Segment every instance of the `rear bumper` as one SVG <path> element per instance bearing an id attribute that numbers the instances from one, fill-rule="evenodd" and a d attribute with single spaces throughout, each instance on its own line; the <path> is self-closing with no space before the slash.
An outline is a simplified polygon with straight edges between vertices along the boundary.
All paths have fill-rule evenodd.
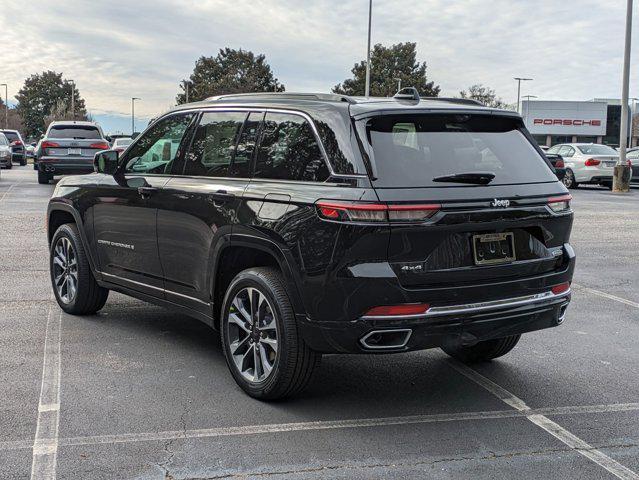
<path id="1" fill-rule="evenodd" d="M 37 160 L 37 168 L 41 171 L 53 174 L 81 174 L 94 172 L 93 158 L 81 159 L 73 158 L 41 157 Z"/>
<path id="2" fill-rule="evenodd" d="M 359 279 L 360 287 L 353 291 L 348 286 L 348 282 L 335 281 L 336 287 L 327 287 L 332 290 L 333 320 L 337 317 L 339 321 L 305 317 L 298 320 L 305 340 L 313 349 L 328 353 L 387 353 L 426 349 L 450 345 L 472 345 L 478 342 L 553 327 L 561 324 L 571 297 L 569 291 L 559 295 L 550 294 L 551 287 L 572 280 L 575 262 L 575 256 L 570 244 L 565 244 L 565 263 L 561 269 L 540 276 L 496 282 L 488 279 L 482 285 L 408 290 L 389 279 Z M 392 317 L 367 317 L 362 313 L 375 306 L 401 304 L 405 303 L 428 303 L 432 306 L 426 313 L 416 316 Z M 391 348 L 370 348 L 362 339 L 373 332 L 386 330 L 411 331 L 405 337 L 406 342 Z M 342 305 L 343 312 L 337 313 L 338 306 Z"/>

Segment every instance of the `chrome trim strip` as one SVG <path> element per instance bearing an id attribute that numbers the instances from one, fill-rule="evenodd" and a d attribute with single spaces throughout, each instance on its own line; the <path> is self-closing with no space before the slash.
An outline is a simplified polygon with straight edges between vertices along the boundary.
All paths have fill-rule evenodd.
<path id="1" fill-rule="evenodd" d="M 403 348 L 408 342 L 412 334 L 412 329 L 389 329 L 387 330 L 376 330 L 372 331 L 365 335 L 360 339 L 360 343 L 365 349 L 376 350 L 383 350 Z M 401 333 L 399 332 L 407 334 L 404 340 L 401 344 L 393 345 L 374 346 L 366 344 L 366 341 L 369 337 L 375 334 L 394 333 Z"/>
<path id="2" fill-rule="evenodd" d="M 399 316 L 364 316 L 360 319 L 367 320 L 374 320 L 413 319 L 426 318 L 462 314 L 468 314 L 505 308 L 515 307 L 544 302 L 549 303 L 566 297 L 571 293 L 570 289 L 560 294 L 555 294 L 550 291 L 538 294 L 510 298 L 492 301 L 458 305 L 436 307 L 432 307 L 423 314 L 418 314 Z"/>

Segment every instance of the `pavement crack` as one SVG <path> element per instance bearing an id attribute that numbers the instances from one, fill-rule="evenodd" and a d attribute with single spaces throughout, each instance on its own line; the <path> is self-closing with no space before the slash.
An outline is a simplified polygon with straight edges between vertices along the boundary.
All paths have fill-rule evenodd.
<path id="1" fill-rule="evenodd" d="M 180 420 L 182 433 L 179 437 L 173 438 L 165 442 L 163 449 L 166 455 L 166 459 L 158 465 L 164 474 L 164 480 L 176 480 L 169 468 L 172 463 L 176 453 L 172 448 L 175 442 L 180 439 L 187 439 L 187 431 L 186 418 L 185 418 L 189 411 L 189 406 L 183 404 L 183 410 L 180 416 Z M 188 400 L 189 405 L 192 400 Z"/>

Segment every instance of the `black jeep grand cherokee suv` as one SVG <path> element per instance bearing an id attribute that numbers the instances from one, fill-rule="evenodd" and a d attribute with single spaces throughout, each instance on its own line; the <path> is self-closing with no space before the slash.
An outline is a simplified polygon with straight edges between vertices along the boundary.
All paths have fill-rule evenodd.
<path id="1" fill-rule="evenodd" d="M 194 316 L 220 330 L 224 353 L 232 375 L 247 394 L 267 400 L 291 395 L 305 386 L 322 353 L 389 353 L 438 347 L 462 361 L 481 361 L 504 355 L 513 348 L 522 333 L 562 324 L 569 301 L 575 254 L 568 242 L 573 218 L 569 195 L 515 113 L 490 109 L 467 101 L 420 99 L 410 92 L 391 98 L 359 98 L 318 94 L 260 94 L 225 96 L 177 107 L 159 118 L 120 156 L 114 150 L 96 154 L 96 174 L 63 178 L 58 184 L 48 207 L 51 279 L 58 304 L 69 314 L 91 314 L 101 309 L 111 289 Z"/>

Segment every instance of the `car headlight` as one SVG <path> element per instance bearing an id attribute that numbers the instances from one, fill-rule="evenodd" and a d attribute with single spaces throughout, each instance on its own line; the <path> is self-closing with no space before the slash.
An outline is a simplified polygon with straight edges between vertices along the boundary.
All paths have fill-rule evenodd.
<path id="1" fill-rule="evenodd" d="M 9 152 L 2 150 L 4 151 L 0 151 L 0 158 L 4 158 L 8 156 L 9 156 Z"/>

